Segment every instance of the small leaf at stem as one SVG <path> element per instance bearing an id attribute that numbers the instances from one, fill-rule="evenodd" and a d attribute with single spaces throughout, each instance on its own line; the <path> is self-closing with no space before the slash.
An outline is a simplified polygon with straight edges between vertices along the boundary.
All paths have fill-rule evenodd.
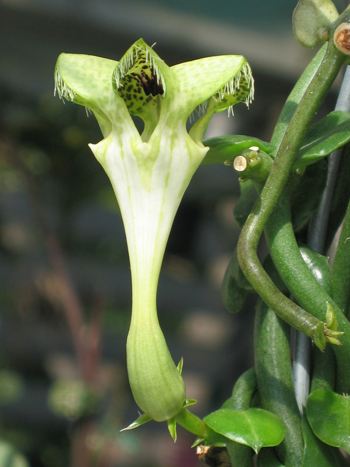
<path id="1" fill-rule="evenodd" d="M 186 399 L 184 405 L 183 409 L 184 408 L 187 408 L 197 404 L 197 400 L 193 399 Z"/>
<path id="2" fill-rule="evenodd" d="M 262 447 L 276 446 L 283 441 L 285 434 L 285 429 L 283 424 L 279 418 L 274 414 L 266 410 L 255 408 L 251 408 L 244 411 L 228 409 L 220 409 L 208 415 L 204 420 L 211 430 L 237 443 L 250 446 L 257 454 Z"/>
<path id="3" fill-rule="evenodd" d="M 183 358 L 182 356 L 177 366 L 177 369 L 180 375 L 182 375 L 183 365 Z"/>
<path id="4" fill-rule="evenodd" d="M 170 435 L 174 442 L 176 442 L 177 438 L 177 426 L 175 418 L 173 418 L 167 421 L 168 430 L 170 434 Z"/>
<path id="5" fill-rule="evenodd" d="M 152 418 L 145 414 L 141 414 L 136 420 L 126 427 L 120 430 L 121 432 L 135 429 L 151 421 L 152 419 Z"/>

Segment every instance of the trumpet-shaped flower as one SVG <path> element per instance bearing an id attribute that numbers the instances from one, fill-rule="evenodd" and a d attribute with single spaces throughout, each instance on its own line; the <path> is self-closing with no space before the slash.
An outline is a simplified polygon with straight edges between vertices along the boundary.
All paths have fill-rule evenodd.
<path id="1" fill-rule="evenodd" d="M 132 317 L 127 342 L 127 365 L 130 384 L 136 402 L 147 416 L 157 421 L 169 420 L 182 410 L 185 403 L 185 392 L 183 380 L 172 359 L 158 321 L 156 303 L 157 285 L 166 244 L 176 211 L 193 174 L 200 164 L 208 149 L 200 142 L 211 116 L 216 112 L 231 108 L 238 102 L 250 103 L 253 95 L 253 82 L 250 69 L 244 57 L 236 55 L 221 56 L 202 59 L 169 67 L 141 38 L 134 43 L 119 62 L 89 55 L 61 54 L 58 59 L 55 73 L 56 91 L 60 97 L 84 106 L 94 114 L 102 131 L 103 140 L 96 144 L 90 144 L 91 149 L 109 177 L 118 201 L 126 233 L 132 277 Z M 201 115 L 188 132 L 187 127 L 190 117 L 196 109 Z M 141 133 L 137 130 L 133 117 L 139 117 L 145 124 Z"/>

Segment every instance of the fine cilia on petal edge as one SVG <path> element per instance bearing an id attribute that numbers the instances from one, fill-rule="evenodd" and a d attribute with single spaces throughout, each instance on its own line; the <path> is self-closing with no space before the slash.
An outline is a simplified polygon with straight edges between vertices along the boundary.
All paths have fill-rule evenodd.
<path id="1" fill-rule="evenodd" d="M 158 421 L 171 420 L 186 406 L 185 389 L 181 375 L 172 359 L 158 321 L 156 303 L 157 285 L 166 244 L 176 211 L 192 176 L 202 161 L 207 151 L 201 140 L 213 113 L 225 110 L 232 112 L 232 107 L 239 102 L 250 103 L 253 98 L 253 81 L 250 68 L 245 58 L 238 55 L 227 55 L 200 59 L 170 67 L 140 38 L 132 45 L 119 62 L 89 55 L 61 54 L 57 61 L 55 73 L 56 93 L 62 98 L 84 106 L 95 115 L 104 137 L 101 142 L 89 146 L 109 177 L 118 201 L 126 233 L 132 277 L 132 316 L 127 342 L 127 362 L 129 381 L 136 402 L 147 418 Z M 132 118 L 137 116 L 143 121 L 144 127 L 140 135 Z M 188 131 L 190 116 L 198 111 L 197 120 Z"/>

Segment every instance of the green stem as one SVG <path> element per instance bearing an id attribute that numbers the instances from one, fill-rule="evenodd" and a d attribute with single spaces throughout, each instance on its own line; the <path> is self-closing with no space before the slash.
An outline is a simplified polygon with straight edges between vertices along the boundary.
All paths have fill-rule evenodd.
<path id="1" fill-rule="evenodd" d="M 276 315 L 272 310 L 267 308 L 264 304 L 260 303 L 257 308 L 255 326 L 255 367 L 259 393 L 263 407 L 276 413 L 284 422 L 286 429 L 286 435 L 285 440 L 279 449 L 281 457 L 287 467 L 302 466 L 303 440 L 299 413 L 295 398 L 292 377 L 291 359 L 289 341 L 289 334 L 287 326 Z"/>
<path id="2" fill-rule="evenodd" d="M 339 328 L 344 334 L 340 337 L 342 345 L 334 347 L 334 351 L 336 356 L 338 367 L 342 369 L 338 376 L 337 386 L 340 391 L 348 392 L 350 388 L 350 366 L 349 362 L 350 348 L 350 324 L 341 310 L 323 287 L 317 281 L 302 257 L 295 237 L 291 221 L 290 206 L 289 199 L 286 193 L 281 196 L 278 207 L 271 216 L 265 228 L 266 235 L 272 259 L 276 268 L 284 283 L 300 305 L 309 311 L 319 319 L 324 321 L 327 307 L 327 303 L 332 305 Z"/>
<path id="3" fill-rule="evenodd" d="M 202 439 L 205 439 L 208 435 L 207 428 L 205 424 L 198 416 L 191 412 L 187 409 L 184 409 L 178 413 L 175 418 L 176 422 L 181 426 L 187 431 L 193 434 Z"/>
<path id="4" fill-rule="evenodd" d="M 347 310 L 349 304 L 350 294 L 350 247 L 350 204 L 349 202 L 345 215 L 342 229 L 333 263 L 331 270 L 331 278 L 332 296 L 337 303 L 343 310 Z"/>
<path id="5" fill-rule="evenodd" d="M 300 146 L 305 135 L 307 129 L 325 94 L 331 85 L 344 61 L 344 57 L 335 48 L 332 42 L 329 42 L 324 56 L 316 72 L 311 80 L 284 133 L 268 178 L 262 191 L 260 199 L 256 204 L 243 227 L 238 243 L 238 258 L 242 270 L 251 284 L 264 301 L 284 320 L 300 331 L 310 336 L 321 349 L 324 344 L 322 340 L 323 325 L 321 321 L 311 315 L 290 300 L 278 290 L 260 263 L 257 253 L 258 244 L 265 226 L 287 182 Z"/>
<path id="6" fill-rule="evenodd" d="M 233 388 L 231 397 L 226 402 L 224 407 L 229 408 L 236 410 L 246 410 L 251 406 L 251 402 L 255 392 L 257 388 L 256 376 L 253 367 L 244 372 L 237 380 Z"/>

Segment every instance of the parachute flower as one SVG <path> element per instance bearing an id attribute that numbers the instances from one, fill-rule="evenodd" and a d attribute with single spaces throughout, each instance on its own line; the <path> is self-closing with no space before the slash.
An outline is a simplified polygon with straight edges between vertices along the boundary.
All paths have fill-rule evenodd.
<path id="1" fill-rule="evenodd" d="M 156 302 L 158 281 L 165 248 L 176 211 L 192 176 L 205 156 L 207 149 L 200 141 L 211 117 L 216 111 L 230 110 L 239 102 L 251 103 L 253 95 L 253 81 L 249 65 L 243 56 L 229 55 L 200 59 L 170 67 L 140 38 L 132 45 L 119 62 L 89 55 L 61 54 L 57 61 L 55 73 L 56 92 L 61 98 L 84 106 L 95 115 L 104 138 L 98 143 L 89 145 L 94 155 L 103 167 L 111 182 L 119 205 L 126 233 L 132 277 L 132 312 L 127 344 L 127 363 L 130 385 L 136 402 L 147 418 L 159 421 L 172 420 L 186 405 L 184 382 L 171 356 L 158 321 Z M 188 132 L 187 126 L 193 112 L 199 112 L 199 117 Z M 139 132 L 134 122 L 135 116 L 143 121 L 143 130 Z"/>

